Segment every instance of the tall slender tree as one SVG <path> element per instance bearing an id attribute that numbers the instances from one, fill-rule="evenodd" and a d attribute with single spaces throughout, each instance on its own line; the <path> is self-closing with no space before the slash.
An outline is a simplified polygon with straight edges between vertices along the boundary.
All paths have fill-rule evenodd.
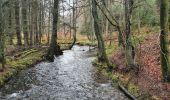
<path id="1" fill-rule="evenodd" d="M 72 10 L 73 14 L 72 19 L 73 17 L 72 25 L 73 23 L 73 41 L 70 47 L 70 49 L 73 47 L 76 42 L 77 38 L 76 36 L 77 32 L 77 25 L 76 27 L 77 23 L 76 25 L 77 19 L 77 3 L 78 1 L 77 0 L 73 0 L 73 5 Z"/>
<path id="2" fill-rule="evenodd" d="M 50 43 L 50 39 L 51 27 L 50 28 L 51 24 L 51 2 L 53 1 L 49 0 L 49 4 L 48 15 L 48 29 L 47 40 L 47 44 L 49 44 Z"/>
<path id="3" fill-rule="evenodd" d="M 168 39 L 169 33 L 169 23 L 168 18 L 169 18 L 168 14 L 169 8 L 169 0 L 160 0 L 160 16 L 161 32 L 160 39 L 161 55 L 160 53 L 161 57 L 161 63 L 163 78 L 165 82 L 170 82 L 170 60 L 169 56 L 170 58 L 170 52 L 169 47 L 168 43 L 169 45 L 169 37 Z"/>
<path id="4" fill-rule="evenodd" d="M 39 16 L 38 23 L 39 21 L 38 25 L 39 23 L 39 29 L 38 27 L 39 31 L 39 44 L 41 44 L 42 34 L 43 27 L 42 29 L 43 25 L 43 2 L 42 0 L 39 4 Z"/>
<path id="5" fill-rule="evenodd" d="M 28 38 L 28 20 L 27 13 L 28 15 L 27 8 L 27 2 L 28 4 L 27 0 L 22 0 L 22 19 L 23 25 L 22 23 L 23 27 L 24 39 L 24 46 L 27 47 L 28 47 L 29 43 Z"/>
<path id="6" fill-rule="evenodd" d="M 112 70 L 112 66 L 110 64 L 106 54 L 105 47 L 102 35 L 102 33 L 99 27 L 99 22 L 98 18 L 99 20 L 97 9 L 97 2 L 94 0 L 92 0 L 92 13 L 94 21 L 94 25 L 95 35 L 97 39 L 98 45 L 98 60 L 99 62 L 103 62 L 107 64 L 108 68 L 108 71 L 111 71 Z"/>
<path id="7" fill-rule="evenodd" d="M 12 24 L 12 14 L 13 8 L 12 10 L 13 4 L 13 2 L 11 1 L 9 1 L 9 7 L 8 11 L 9 15 L 8 20 L 8 26 L 9 40 L 9 44 L 12 45 L 13 45 L 13 34 L 14 36 L 12 28 L 13 27 Z"/>
<path id="8" fill-rule="evenodd" d="M 20 4 L 19 0 L 15 0 L 15 14 L 16 28 L 17 41 L 17 45 L 20 46 L 22 45 L 21 36 L 20 23 Z"/>
<path id="9" fill-rule="evenodd" d="M 61 52 L 60 47 L 57 42 L 57 26 L 58 20 L 59 6 L 59 0 L 54 0 L 53 9 L 53 26 L 51 40 L 50 46 L 48 52 L 46 56 L 46 59 L 50 61 L 54 61 L 54 56 L 57 56 L 62 54 L 62 50 Z"/>
<path id="10" fill-rule="evenodd" d="M 133 54 L 134 50 L 133 52 L 134 49 L 132 43 L 131 34 L 132 36 L 131 29 L 131 21 L 130 20 L 131 16 L 130 18 L 132 11 L 132 0 L 127 0 L 123 1 L 125 2 L 125 23 L 126 27 L 125 25 L 126 40 L 126 45 L 125 49 L 127 50 L 125 50 L 126 54 L 125 52 L 126 56 L 126 64 L 129 66 L 133 66 L 134 64 L 134 59 Z"/>
<path id="11" fill-rule="evenodd" d="M 3 6 L 2 4 L 4 3 L 1 1 L 0 2 L 0 62 L 2 66 L 0 67 L 0 71 L 4 71 L 3 70 L 5 66 L 5 57 L 4 50 L 5 40 L 4 37 L 5 39 L 4 30 L 4 26 L 3 28 L 4 24 L 4 20 L 2 19 L 4 19 Z"/>
<path id="12" fill-rule="evenodd" d="M 29 38 L 29 45 L 32 46 L 33 44 L 33 43 L 34 37 L 33 39 L 34 35 L 34 9 L 33 11 L 34 8 L 33 1 L 31 0 L 29 2 L 29 33 L 30 31 Z"/>
<path id="13" fill-rule="evenodd" d="M 38 24 L 38 1 L 36 0 L 34 2 L 34 10 L 33 8 L 34 16 L 34 36 L 35 34 L 34 40 L 34 44 L 37 44 L 35 45 L 39 44 L 39 37 Z"/>

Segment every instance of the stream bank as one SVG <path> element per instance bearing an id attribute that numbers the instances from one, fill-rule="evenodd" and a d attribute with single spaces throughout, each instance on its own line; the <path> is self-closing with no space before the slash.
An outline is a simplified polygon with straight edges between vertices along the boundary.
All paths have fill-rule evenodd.
<path id="1" fill-rule="evenodd" d="M 18 52 L 17 52 L 11 56 L 12 55 L 7 56 L 6 59 L 6 64 L 4 69 L 3 72 L 0 73 L 0 87 L 3 87 L 5 83 L 9 81 L 11 78 L 15 76 L 21 71 L 31 67 L 40 62 L 44 60 L 44 57 L 43 57 L 45 54 L 47 50 L 47 48 L 33 48 L 31 49 L 26 50 Z"/>

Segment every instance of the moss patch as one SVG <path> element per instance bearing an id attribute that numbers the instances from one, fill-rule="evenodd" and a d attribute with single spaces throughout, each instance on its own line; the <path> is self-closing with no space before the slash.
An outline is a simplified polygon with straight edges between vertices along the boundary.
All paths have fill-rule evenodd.
<path id="1" fill-rule="evenodd" d="M 128 83 L 128 90 L 129 92 L 137 97 L 140 96 L 139 89 L 135 84 L 130 83 L 129 85 Z"/>
<path id="2" fill-rule="evenodd" d="M 6 66 L 4 70 L 4 72 L 0 73 L 0 86 L 3 86 L 5 82 L 9 80 L 12 76 L 14 76 L 19 72 L 22 70 L 23 70 L 43 60 L 43 56 L 45 55 L 46 49 L 44 49 L 44 48 L 40 50 L 34 49 L 29 50 L 21 52 L 22 53 L 19 53 L 17 57 L 7 57 Z"/>
<path id="3" fill-rule="evenodd" d="M 119 75 L 115 74 L 111 76 L 112 82 L 113 84 L 117 84 L 119 81 Z"/>
<path id="4" fill-rule="evenodd" d="M 112 56 L 113 52 L 116 50 L 117 50 L 118 47 L 115 45 L 110 45 L 112 46 L 106 45 L 106 53 L 109 57 Z"/>

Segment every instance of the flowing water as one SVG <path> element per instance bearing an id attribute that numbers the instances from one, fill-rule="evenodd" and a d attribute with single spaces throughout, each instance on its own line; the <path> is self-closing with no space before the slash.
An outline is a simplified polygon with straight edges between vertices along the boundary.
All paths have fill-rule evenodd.
<path id="1" fill-rule="evenodd" d="M 11 79 L 5 86 L 0 89 L 0 100 L 127 100 L 127 98 L 117 89 L 112 87 L 110 82 L 109 81 L 99 82 L 94 78 L 95 67 L 92 66 L 92 62 L 94 59 L 95 55 L 95 51 L 89 51 L 89 47 L 87 46 L 74 46 L 72 50 L 68 50 L 64 51 L 64 54 L 58 57 L 56 57 L 54 63 L 42 62 L 36 65 L 32 68 L 25 71 L 23 71 L 16 76 Z"/>

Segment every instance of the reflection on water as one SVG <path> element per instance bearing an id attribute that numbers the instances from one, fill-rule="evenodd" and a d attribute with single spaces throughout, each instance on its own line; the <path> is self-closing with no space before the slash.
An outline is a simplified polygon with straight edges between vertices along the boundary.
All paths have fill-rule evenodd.
<path id="1" fill-rule="evenodd" d="M 53 63 L 43 62 L 38 64 L 34 67 L 26 71 L 24 71 L 19 74 L 11 80 L 2 88 L 0 90 L 1 99 L 16 100 L 20 99 L 31 100 L 125 100 L 127 99 L 121 92 L 116 89 L 114 89 L 108 81 L 100 83 L 96 81 L 95 80 L 93 76 L 94 76 L 95 69 L 92 65 L 92 60 L 94 59 L 95 51 L 89 52 L 89 47 L 85 46 L 74 46 L 73 50 L 68 50 L 64 51 L 64 54 L 58 57 L 56 57 L 54 62 Z"/>

